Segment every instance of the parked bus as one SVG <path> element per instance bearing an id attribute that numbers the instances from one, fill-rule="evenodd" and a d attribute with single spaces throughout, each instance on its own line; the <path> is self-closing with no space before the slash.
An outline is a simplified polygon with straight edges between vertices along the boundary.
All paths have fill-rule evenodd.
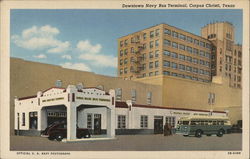
<path id="1" fill-rule="evenodd" d="M 211 116 L 190 116 L 186 117 L 181 117 L 178 121 L 176 129 L 176 133 L 179 134 L 183 134 L 183 136 L 195 135 L 196 137 L 200 137 L 203 135 L 211 136 L 211 135 L 215 134 L 219 137 L 221 137 L 224 135 L 222 134 L 228 133 L 230 128 L 231 128 L 231 124 L 228 118 L 229 117 Z"/>

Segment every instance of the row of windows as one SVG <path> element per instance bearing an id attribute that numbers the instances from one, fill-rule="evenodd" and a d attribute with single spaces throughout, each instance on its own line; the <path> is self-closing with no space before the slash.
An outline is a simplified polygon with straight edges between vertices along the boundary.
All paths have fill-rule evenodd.
<path id="1" fill-rule="evenodd" d="M 150 31 L 150 38 L 158 37 L 160 34 L 160 29 L 157 29 L 153 31 Z M 130 41 L 132 43 L 138 42 L 140 39 L 141 38 L 140 35 L 136 35 L 136 36 L 131 38 Z M 123 41 L 120 41 L 120 47 L 127 46 L 129 42 L 129 40 L 127 39 Z M 145 40 L 147 37 L 147 33 L 143 33 L 143 37 L 141 37 Z"/>
<path id="2" fill-rule="evenodd" d="M 206 43 L 202 41 L 196 40 L 198 39 L 193 39 L 192 37 L 184 35 L 184 34 L 179 33 L 175 31 L 172 31 L 166 28 L 164 30 L 164 34 L 167 35 L 171 36 L 175 38 L 178 38 L 184 41 L 186 41 L 190 43 L 193 43 L 199 46 L 201 46 L 205 48 L 211 49 L 211 45 L 208 43 Z"/>
<path id="3" fill-rule="evenodd" d="M 118 115 L 117 118 L 117 128 L 120 129 L 125 129 L 126 127 L 126 116 L 124 115 Z M 146 115 L 141 115 L 140 118 L 140 128 L 148 128 L 148 116 Z M 175 123 L 176 121 L 175 117 L 170 116 L 166 116 L 168 117 L 165 117 L 165 121 L 167 122 L 164 122 L 172 126 L 173 127 L 175 127 Z"/>
<path id="4" fill-rule="evenodd" d="M 117 88 L 115 91 L 116 96 L 116 100 L 118 101 L 122 101 L 122 89 L 121 88 Z M 132 89 L 131 92 L 131 98 L 133 103 L 135 103 L 137 98 L 136 99 L 137 94 L 135 89 Z M 147 104 L 150 105 L 152 101 L 152 92 L 147 92 L 147 98 L 146 96 L 147 100 Z"/>
<path id="5" fill-rule="evenodd" d="M 182 54 L 178 54 L 174 52 L 171 52 L 167 50 L 164 50 L 163 54 L 166 56 L 171 56 L 169 57 L 176 58 L 176 60 L 179 56 L 179 59 L 185 61 L 185 60 L 192 63 L 197 64 L 203 65 L 209 67 L 210 67 L 210 62 L 203 60 L 200 59 L 200 60 L 196 58 L 192 58 L 191 56 L 186 56 Z"/>
<path id="6" fill-rule="evenodd" d="M 209 52 L 205 52 L 204 50 L 200 50 L 195 48 L 189 47 L 191 46 L 186 46 L 182 44 L 179 44 L 175 42 L 171 42 L 170 40 L 166 40 L 165 38 L 164 43 L 164 45 L 167 46 L 172 46 L 172 48 L 178 49 L 180 50 L 187 51 L 187 52 L 195 55 L 199 55 L 207 58 L 210 58 L 211 56 Z"/>
<path id="7" fill-rule="evenodd" d="M 206 83 L 211 82 L 209 80 L 200 78 L 193 76 L 181 74 L 175 73 L 177 72 L 163 71 L 164 76 L 165 75 L 177 77 L 188 79 L 196 81 L 204 82 L 208 82 Z"/>
<path id="8" fill-rule="evenodd" d="M 210 71 L 205 70 L 201 69 L 199 69 L 195 67 L 188 66 L 181 64 L 178 65 L 177 63 L 168 61 L 166 60 L 163 61 L 163 66 L 166 67 L 173 67 L 171 68 L 175 69 L 179 68 L 179 70 L 184 71 L 196 73 L 198 74 L 198 73 L 202 75 L 205 75 L 209 76 L 210 75 Z"/>

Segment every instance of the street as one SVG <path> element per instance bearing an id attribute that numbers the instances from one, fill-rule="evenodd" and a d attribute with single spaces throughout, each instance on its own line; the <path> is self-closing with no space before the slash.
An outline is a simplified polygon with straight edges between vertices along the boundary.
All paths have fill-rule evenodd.
<path id="1" fill-rule="evenodd" d="M 53 141 L 51 141 L 46 138 L 39 137 L 21 136 L 11 136 L 10 143 L 10 150 L 17 151 L 193 151 L 197 150 L 204 151 L 219 151 L 242 150 L 242 134 L 226 134 L 222 137 L 212 136 L 209 137 L 204 135 L 200 138 L 192 137 L 185 137 L 181 135 L 166 136 L 160 135 L 151 135 L 117 135 L 115 140 L 95 141 L 86 141 L 74 143 L 68 143 Z"/>

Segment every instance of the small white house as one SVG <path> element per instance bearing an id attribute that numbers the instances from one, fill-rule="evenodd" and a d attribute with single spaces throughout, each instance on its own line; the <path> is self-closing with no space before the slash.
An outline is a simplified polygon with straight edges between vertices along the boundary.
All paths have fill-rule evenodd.
<path id="1" fill-rule="evenodd" d="M 110 89 L 109 93 L 97 88 L 84 88 L 78 89 L 73 85 L 69 85 L 67 89 L 58 87 L 53 87 L 42 92 L 38 92 L 37 95 L 28 97 L 18 98 L 15 99 L 15 131 L 20 135 L 38 135 L 49 125 L 55 122 L 64 120 L 67 121 L 67 138 L 68 140 L 76 138 L 76 126 L 83 128 L 87 128 L 91 130 L 93 134 L 107 134 L 108 137 L 113 137 L 117 134 L 138 134 L 163 133 L 163 124 L 168 123 L 174 127 L 177 123 L 178 119 L 183 116 L 196 115 L 202 115 L 206 116 L 210 115 L 221 116 L 227 116 L 227 112 L 217 111 L 212 112 L 205 110 L 199 110 L 179 108 L 174 108 L 159 106 L 144 105 L 134 104 L 130 101 L 122 102 L 115 102 L 115 91 Z"/>

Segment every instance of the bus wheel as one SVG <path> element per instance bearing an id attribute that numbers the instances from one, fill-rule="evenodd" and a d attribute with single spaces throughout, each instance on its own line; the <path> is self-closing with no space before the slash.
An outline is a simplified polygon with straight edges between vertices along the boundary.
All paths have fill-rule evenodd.
<path id="1" fill-rule="evenodd" d="M 202 131 L 200 130 L 196 130 L 195 136 L 200 138 L 202 135 Z"/>
<path id="2" fill-rule="evenodd" d="M 217 134 L 218 137 L 222 137 L 224 133 L 224 130 L 220 129 Z"/>

